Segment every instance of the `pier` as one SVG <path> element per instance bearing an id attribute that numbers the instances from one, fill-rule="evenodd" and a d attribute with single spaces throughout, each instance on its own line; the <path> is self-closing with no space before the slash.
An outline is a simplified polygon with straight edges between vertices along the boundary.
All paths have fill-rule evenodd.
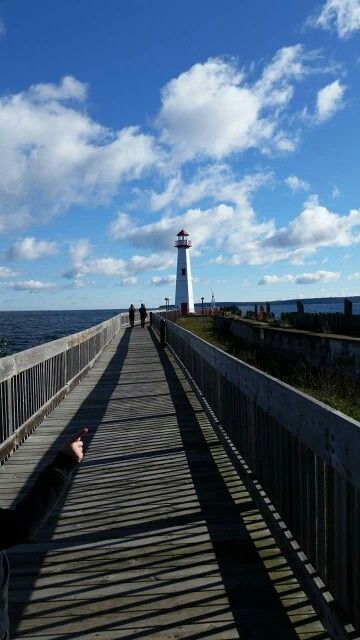
<path id="1" fill-rule="evenodd" d="M 360 424 L 204 342 L 175 324 L 177 311 L 152 313 L 151 327 L 129 329 L 125 313 L 86 331 L 0 360 L 0 461 L 1 506 L 11 506 L 70 436 L 83 426 L 89 427 L 85 458 L 77 470 L 69 490 L 42 529 L 36 542 L 11 549 L 10 613 L 14 640 L 79 638 L 113 640 L 123 638 L 176 639 L 311 640 L 359 638 L 355 629 L 360 627 Z"/>

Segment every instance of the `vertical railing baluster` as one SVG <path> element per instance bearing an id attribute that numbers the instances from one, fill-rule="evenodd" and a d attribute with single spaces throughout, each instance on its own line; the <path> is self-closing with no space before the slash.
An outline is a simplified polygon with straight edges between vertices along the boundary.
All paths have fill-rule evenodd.
<path id="1" fill-rule="evenodd" d="M 39 347 L 26 351 L 26 358 L 21 359 L 19 369 L 17 364 L 18 360 L 17 354 L 0 359 L 4 365 L 1 371 L 13 371 L 7 375 L 0 373 L 0 464 L 9 455 L 14 437 L 19 429 L 24 429 L 29 421 L 36 420 L 38 414 L 42 416 L 52 408 L 57 397 L 63 389 L 69 392 L 69 382 L 72 386 L 94 361 L 109 342 L 126 325 L 128 313 L 117 316 L 97 326 L 61 340 L 64 346 L 59 352 L 58 341 L 44 345 L 42 360 Z M 35 362 L 31 364 L 32 356 Z M 28 362 L 25 366 L 23 361 Z"/>

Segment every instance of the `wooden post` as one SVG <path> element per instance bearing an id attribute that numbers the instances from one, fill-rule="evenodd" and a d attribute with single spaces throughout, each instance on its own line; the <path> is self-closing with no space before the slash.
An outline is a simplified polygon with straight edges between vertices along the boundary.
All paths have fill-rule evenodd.
<path id="1" fill-rule="evenodd" d="M 349 331 L 351 326 L 352 310 L 352 301 L 347 298 L 344 298 L 344 327 L 346 331 Z"/>
<path id="2" fill-rule="evenodd" d="M 150 311 L 150 326 L 153 326 L 153 312 Z"/>
<path id="3" fill-rule="evenodd" d="M 164 349 L 166 345 L 166 323 L 164 319 L 161 319 L 160 322 L 160 347 Z"/>
<path id="4" fill-rule="evenodd" d="M 299 316 L 303 316 L 304 312 L 304 305 L 301 301 L 297 301 L 297 314 L 298 312 Z"/>

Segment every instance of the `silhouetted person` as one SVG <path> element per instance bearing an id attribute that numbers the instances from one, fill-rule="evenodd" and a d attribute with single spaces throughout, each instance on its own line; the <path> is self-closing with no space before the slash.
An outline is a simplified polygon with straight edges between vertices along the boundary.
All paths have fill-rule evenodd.
<path id="1" fill-rule="evenodd" d="M 144 303 L 142 303 L 139 309 L 141 323 L 141 327 L 143 327 L 145 326 L 145 322 L 147 315 L 147 311 L 145 306 Z"/>
<path id="2" fill-rule="evenodd" d="M 131 304 L 129 308 L 129 319 L 130 327 L 132 328 L 134 327 L 135 313 L 135 308 L 133 304 Z"/>
<path id="3" fill-rule="evenodd" d="M 0 640 L 9 639 L 8 598 L 8 589 L 10 570 L 9 562 L 6 554 L 3 550 L 10 547 L 32 541 L 56 504 L 63 492 L 68 487 L 74 469 L 83 457 L 83 447 L 82 436 L 86 434 L 88 430 L 84 427 L 72 438 L 68 442 L 56 456 L 53 462 L 40 473 L 34 485 L 22 499 L 11 509 L 0 509 Z"/>

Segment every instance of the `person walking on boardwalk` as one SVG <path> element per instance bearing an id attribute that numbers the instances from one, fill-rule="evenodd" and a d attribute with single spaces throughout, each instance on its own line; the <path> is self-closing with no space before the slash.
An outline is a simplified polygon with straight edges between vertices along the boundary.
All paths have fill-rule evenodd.
<path id="1" fill-rule="evenodd" d="M 145 322 L 147 315 L 147 311 L 145 306 L 144 303 L 141 303 L 141 305 L 139 309 L 141 323 L 141 327 L 143 327 L 145 326 Z"/>
<path id="2" fill-rule="evenodd" d="M 135 313 L 135 308 L 133 304 L 131 304 L 129 308 L 129 319 L 130 327 L 132 328 L 134 327 Z"/>
<path id="3" fill-rule="evenodd" d="M 89 430 L 84 428 L 73 436 L 56 456 L 53 462 L 40 473 L 34 485 L 13 509 L 0 509 L 0 640 L 9 640 L 8 591 L 10 568 L 8 559 L 4 549 L 20 544 L 32 541 L 38 531 L 45 521 L 70 482 L 73 471 L 83 458 L 83 443 L 82 438 Z"/>

